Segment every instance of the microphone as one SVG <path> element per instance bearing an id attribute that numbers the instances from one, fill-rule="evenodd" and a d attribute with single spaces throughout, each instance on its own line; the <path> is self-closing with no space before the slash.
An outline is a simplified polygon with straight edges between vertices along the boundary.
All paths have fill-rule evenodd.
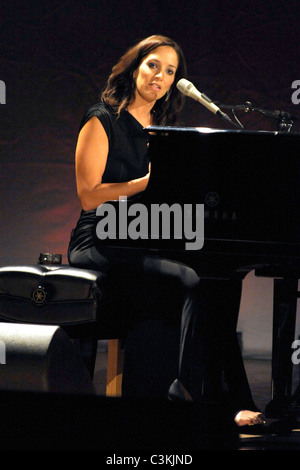
<path id="1" fill-rule="evenodd" d="M 176 86 L 179 91 L 183 94 L 199 102 L 204 106 L 210 111 L 215 114 L 219 116 L 223 119 L 238 127 L 230 118 L 228 115 L 221 111 L 219 107 L 213 103 L 211 99 L 207 97 L 204 93 L 200 93 L 195 86 L 191 82 L 186 79 L 182 78 L 177 82 Z"/>

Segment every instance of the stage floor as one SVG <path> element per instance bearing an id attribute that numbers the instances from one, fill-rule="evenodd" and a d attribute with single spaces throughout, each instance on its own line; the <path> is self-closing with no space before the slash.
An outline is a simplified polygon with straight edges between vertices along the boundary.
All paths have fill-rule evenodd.
<path id="1" fill-rule="evenodd" d="M 264 429 L 260 432 L 249 427 L 249 433 L 239 434 L 239 441 L 238 450 L 300 450 L 300 421 L 281 419 L 274 419 L 268 418 Z M 265 358 L 247 357 L 244 359 L 249 381 L 254 399 L 257 406 L 263 411 L 271 399 L 271 361 Z M 97 394 L 101 395 L 105 393 L 106 377 L 106 352 L 105 345 L 100 342 L 95 369 L 94 383 Z M 295 367 L 295 383 L 298 383 L 300 366 Z"/>

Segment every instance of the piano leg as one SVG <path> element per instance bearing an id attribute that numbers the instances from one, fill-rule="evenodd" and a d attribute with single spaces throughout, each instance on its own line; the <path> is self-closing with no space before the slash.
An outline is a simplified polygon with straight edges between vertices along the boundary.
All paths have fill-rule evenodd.
<path id="1" fill-rule="evenodd" d="M 266 416 L 277 418 L 294 415 L 300 412 L 300 400 L 297 405 L 293 396 L 292 398 L 293 368 L 292 355 L 294 351 L 292 348 L 292 344 L 295 338 L 295 330 L 298 290 L 298 277 L 291 277 L 280 279 L 274 279 L 273 327 L 272 364 L 272 397 L 271 401 L 266 407 Z"/>

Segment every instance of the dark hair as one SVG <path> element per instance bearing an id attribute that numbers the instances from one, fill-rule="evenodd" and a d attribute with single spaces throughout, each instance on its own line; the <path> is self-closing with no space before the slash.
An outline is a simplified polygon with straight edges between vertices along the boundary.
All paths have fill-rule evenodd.
<path id="1" fill-rule="evenodd" d="M 119 115 L 122 110 L 127 108 L 134 96 L 135 86 L 133 75 L 135 71 L 147 55 L 155 49 L 161 46 L 170 46 L 177 52 L 178 58 L 178 67 L 176 71 L 174 83 L 169 91 L 168 100 L 165 96 L 156 101 L 153 111 L 153 124 L 160 125 L 170 125 L 178 123 L 180 113 L 183 107 L 184 101 L 184 96 L 177 89 L 175 85 L 178 80 L 186 76 L 186 65 L 182 50 L 176 42 L 167 37 L 159 35 L 152 35 L 136 44 L 127 51 L 113 68 L 106 85 L 101 95 L 101 100 L 114 108 L 115 112 Z"/>

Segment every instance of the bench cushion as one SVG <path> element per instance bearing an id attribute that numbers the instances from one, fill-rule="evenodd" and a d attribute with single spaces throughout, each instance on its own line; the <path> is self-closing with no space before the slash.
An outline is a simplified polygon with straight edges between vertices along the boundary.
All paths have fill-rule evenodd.
<path id="1" fill-rule="evenodd" d="M 0 320 L 27 323 L 51 324 L 56 325 L 73 325 L 84 323 L 95 322 L 99 305 L 102 297 L 101 284 L 103 276 L 101 272 L 91 270 L 74 268 L 67 265 L 28 265 L 24 266 L 8 266 L 0 268 Z"/>

